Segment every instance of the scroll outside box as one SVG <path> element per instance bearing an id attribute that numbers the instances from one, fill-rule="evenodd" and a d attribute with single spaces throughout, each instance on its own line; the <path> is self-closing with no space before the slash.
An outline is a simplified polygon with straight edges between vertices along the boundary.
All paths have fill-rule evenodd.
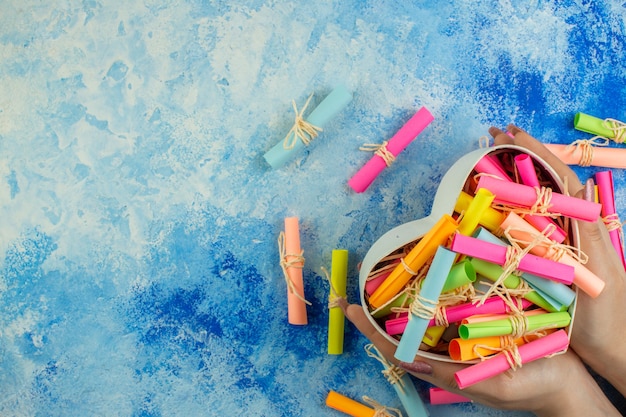
<path id="1" fill-rule="evenodd" d="M 299 223 L 298 217 L 288 217 L 284 219 L 285 227 L 285 263 L 294 263 L 294 265 L 285 267 L 289 278 L 293 286 L 293 292 L 288 287 L 288 322 L 293 325 L 304 325 L 308 324 L 306 304 L 300 297 L 304 298 L 303 268 L 304 263 L 298 260 L 296 255 L 302 252 L 300 244 Z"/>
<path id="2" fill-rule="evenodd" d="M 352 99 L 352 95 L 343 85 L 339 85 L 304 119 L 309 123 L 314 126 L 321 128 L 325 126 L 329 121 L 335 117 L 349 104 Z M 269 165 L 275 169 L 284 165 L 299 153 L 306 146 L 301 140 L 293 137 L 295 133 L 291 132 L 286 137 L 264 154 L 264 158 Z M 292 146 L 285 146 L 286 142 L 292 144 Z"/>
<path id="3" fill-rule="evenodd" d="M 330 283 L 331 287 L 329 296 L 331 299 L 335 297 L 346 297 L 347 280 L 348 258 L 348 250 L 336 249 L 332 251 Z M 329 308 L 328 335 L 328 354 L 334 355 L 343 354 L 345 318 L 343 312 L 339 306 Z"/>
<path id="4" fill-rule="evenodd" d="M 407 122 L 388 142 L 386 148 L 395 158 L 435 119 L 426 107 L 421 107 Z M 349 186 L 357 193 L 362 193 L 369 187 L 374 180 L 387 166 L 386 162 L 380 155 L 374 155 L 348 182 Z"/>

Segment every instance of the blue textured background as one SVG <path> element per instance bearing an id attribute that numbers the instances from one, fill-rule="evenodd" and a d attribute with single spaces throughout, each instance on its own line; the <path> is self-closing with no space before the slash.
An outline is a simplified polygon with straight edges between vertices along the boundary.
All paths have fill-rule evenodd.
<path id="1" fill-rule="evenodd" d="M 4 0 L 0 5 L 0 414 L 4 416 L 215 416 L 219 415 L 292 416 L 341 415 L 323 405 L 329 388 L 357 399 L 366 394 L 391 407 L 401 405 L 378 367 L 362 350 L 366 340 L 348 325 L 344 356 L 326 356 L 327 288 L 319 267 L 329 267 L 332 248 L 350 250 L 350 299 L 357 300 L 357 264 L 377 238 L 395 225 L 427 215 L 440 177 L 457 158 L 476 147 L 489 126 L 514 122 L 546 142 L 567 143 L 584 136 L 572 129 L 573 114 L 579 110 L 601 117 L 624 118 L 624 22 L 626 6 L 622 1 L 508 1 L 402 2 L 375 0 L 323 1 L 68 1 Z M 340 82 L 354 92 L 354 99 L 299 158 L 280 170 L 270 170 L 261 156 L 288 132 L 293 119 L 291 99 L 301 105 L 312 92 L 314 106 Z M 357 149 L 363 143 L 387 140 L 422 104 L 430 109 L 437 119 L 363 195 L 354 194 L 345 183 L 370 157 Z M 286 288 L 278 264 L 277 240 L 285 216 L 299 216 L 306 263 L 304 273 L 310 325 L 291 327 L 286 322 Z M 432 416 L 515 415 L 466 404 L 431 408 Z M 624 173 L 616 170 L 617 204 L 624 219 Z M 577 169 L 583 180 L 595 170 Z"/>

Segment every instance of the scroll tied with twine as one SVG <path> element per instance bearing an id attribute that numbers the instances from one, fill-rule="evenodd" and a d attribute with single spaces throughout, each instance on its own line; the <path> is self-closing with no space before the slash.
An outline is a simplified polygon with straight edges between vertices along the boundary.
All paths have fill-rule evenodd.
<path id="1" fill-rule="evenodd" d="M 503 211 L 513 212 L 521 216 L 525 216 L 528 215 L 555 218 L 562 216 L 561 213 L 551 211 L 552 203 L 551 204 L 552 194 L 552 189 L 549 187 L 539 187 L 533 187 L 536 193 L 536 199 L 532 206 L 527 208 L 505 204 L 493 204 L 492 207 L 498 210 Z"/>
<path id="2" fill-rule="evenodd" d="M 389 151 L 387 147 L 389 141 L 385 141 L 381 144 L 373 144 L 371 143 L 365 144 L 359 148 L 359 150 L 369 152 L 374 152 L 374 154 L 380 157 L 385 163 L 387 167 L 390 167 L 396 159 L 395 155 Z"/>
<path id="3" fill-rule="evenodd" d="M 626 140 L 626 123 L 620 121 L 612 118 L 608 118 L 603 120 L 603 126 L 607 129 L 612 131 L 614 135 L 613 140 L 617 143 L 624 143 Z"/>
<path id="4" fill-rule="evenodd" d="M 518 272 L 518 267 L 523 257 L 529 253 L 536 246 L 544 241 L 546 235 L 541 233 L 534 237 L 531 242 L 524 242 L 511 236 L 510 231 L 512 230 L 510 227 L 504 230 L 503 234 L 511 245 L 507 247 L 506 258 L 502 272 L 498 278 L 480 300 L 479 305 L 482 305 L 494 292 L 499 287 L 503 287 L 503 282 L 510 274 Z M 511 303 L 511 289 L 505 289 L 506 296 L 503 300 L 514 310 L 517 308 Z M 517 289 L 523 291 L 528 291 L 528 286 L 524 287 L 525 282 L 521 279 L 519 284 L 523 287 Z M 552 224 L 545 228 L 549 231 L 553 231 L 555 226 Z M 525 243 L 526 245 L 523 249 L 520 243 Z M 503 295 L 499 293 L 497 295 Z"/>
<path id="5" fill-rule="evenodd" d="M 339 300 L 341 299 L 345 299 L 345 297 L 341 296 L 336 290 L 332 282 L 330 275 L 325 267 L 320 267 L 323 273 L 330 286 L 330 295 L 328 301 L 328 309 L 340 307 Z"/>
<path id="6" fill-rule="evenodd" d="M 303 115 L 310 102 L 313 95 L 310 95 L 302 109 L 298 111 L 295 100 L 291 100 L 295 115 L 295 120 L 293 125 L 283 140 L 283 148 L 286 150 L 290 150 L 294 148 L 297 141 L 301 140 L 304 145 L 308 146 L 311 141 L 316 138 L 323 129 L 310 123 L 304 119 Z"/>
<path id="7" fill-rule="evenodd" d="M 303 294 L 299 294 L 293 281 L 290 277 L 288 271 L 289 268 L 294 268 L 303 269 L 304 267 L 305 259 L 303 255 L 303 251 L 297 254 L 288 254 L 286 251 L 285 240 L 285 236 L 284 232 L 280 232 L 278 239 L 278 245 L 280 257 L 280 264 L 285 280 L 289 292 L 295 295 L 301 301 L 308 305 L 313 305 L 304 298 Z"/>
<path id="8" fill-rule="evenodd" d="M 412 302 L 410 306 L 410 314 L 409 319 L 414 316 L 421 318 L 425 320 L 429 320 L 435 317 L 437 310 L 438 300 L 431 300 L 422 296 L 419 294 L 417 294 Z"/>
<path id="9" fill-rule="evenodd" d="M 367 396 L 363 396 L 362 398 L 364 402 L 373 408 L 375 412 L 372 417 L 402 417 L 402 413 L 399 409 L 395 408 L 387 407 L 379 403 L 373 399 Z"/>
<path id="10" fill-rule="evenodd" d="M 484 355 L 480 353 L 479 349 L 484 349 L 490 351 L 494 354 L 499 353 L 503 354 L 511 370 L 515 371 L 523 366 L 523 361 L 518 349 L 517 345 L 514 341 L 516 337 L 510 336 L 501 336 L 501 347 L 497 347 L 477 344 L 473 348 L 474 353 L 482 360 L 488 359 L 491 355 Z"/>
<path id="11" fill-rule="evenodd" d="M 616 231 L 619 233 L 619 237 L 621 244 L 622 251 L 624 251 L 625 247 L 623 226 L 624 224 L 620 219 L 618 214 L 614 213 L 606 216 L 602 218 L 602 220 L 606 227 L 608 232 Z"/>
<path id="12" fill-rule="evenodd" d="M 605 147 L 609 145 L 609 139 L 604 137 L 596 136 L 590 139 L 580 139 L 575 141 L 568 145 L 567 145 L 566 149 L 570 149 L 573 153 L 576 149 L 580 149 L 581 155 L 578 165 L 585 167 L 591 166 L 593 159 L 594 151 L 594 147 Z"/>
<path id="13" fill-rule="evenodd" d="M 364 348 L 368 356 L 379 361 L 383 365 L 383 369 L 381 372 L 390 384 L 395 385 L 395 383 L 402 393 L 405 393 L 404 382 L 402 379 L 406 372 L 402 369 L 388 361 L 373 344 L 367 344 Z"/>

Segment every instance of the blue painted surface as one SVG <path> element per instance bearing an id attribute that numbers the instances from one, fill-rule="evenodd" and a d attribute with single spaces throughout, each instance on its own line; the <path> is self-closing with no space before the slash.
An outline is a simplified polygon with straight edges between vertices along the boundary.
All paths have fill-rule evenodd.
<path id="1" fill-rule="evenodd" d="M 344 356 L 326 356 L 326 286 L 319 267 L 329 267 L 332 248 L 350 250 L 350 298 L 357 301 L 357 265 L 375 239 L 394 226 L 428 214 L 440 177 L 457 158 L 476 147 L 489 126 L 515 122 L 546 142 L 567 143 L 584 136 L 572 129 L 573 114 L 579 110 L 601 117 L 624 118 L 624 4 L 608 1 L 533 1 L 519 6 L 506 1 L 404 2 L 381 1 L 309 2 L 234 1 L 52 2 L 5 0 L 0 5 L 0 390 L 0 414 L 10 416 L 118 415 L 122 416 L 219 415 L 276 416 L 340 415 L 323 405 L 329 388 L 355 398 L 366 395 L 398 408 L 398 398 L 363 351 L 366 340 L 348 325 Z M 328 125 L 303 156 L 277 171 L 268 169 L 261 156 L 286 134 L 293 120 L 291 99 L 301 105 L 312 92 L 314 105 L 341 82 L 354 92 L 354 102 Z M 431 110 L 436 120 L 362 196 L 352 193 L 346 182 L 370 156 L 358 151 L 360 144 L 388 139 L 422 104 Z M 278 264 L 276 240 L 285 216 L 300 216 L 306 297 L 313 302 L 306 328 L 286 324 L 286 289 Z M 431 408 L 432 416 L 517 415 L 466 404 Z M 624 172 L 614 171 L 617 204 L 624 219 Z M 584 180 L 595 170 L 576 169 Z"/>

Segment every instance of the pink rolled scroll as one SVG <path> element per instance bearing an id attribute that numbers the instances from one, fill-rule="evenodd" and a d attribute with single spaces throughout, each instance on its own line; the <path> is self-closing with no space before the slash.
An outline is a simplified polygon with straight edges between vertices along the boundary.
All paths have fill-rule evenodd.
<path id="1" fill-rule="evenodd" d="M 597 297 L 601 293 L 604 288 L 605 284 L 600 278 L 571 256 L 564 252 L 557 261 L 574 267 L 574 284 L 583 291 L 593 298 Z M 509 232 L 514 238 L 530 242 L 540 233 L 536 229 L 514 212 L 510 212 L 500 226 L 504 229 L 510 228 Z M 536 255 L 546 258 L 551 259 L 557 254 L 557 250 L 553 248 L 541 245 L 536 245 L 529 251 Z"/>
<path id="2" fill-rule="evenodd" d="M 407 314 L 402 314 L 401 316 L 393 319 L 387 320 L 385 323 L 385 328 L 386 332 L 390 335 L 399 335 L 403 334 L 409 319 Z"/>
<path id="3" fill-rule="evenodd" d="M 504 353 L 499 353 L 489 359 L 463 369 L 455 373 L 455 378 L 460 389 L 463 389 L 502 373 L 510 369 L 509 363 Z M 544 357 L 566 350 L 569 344 L 569 339 L 567 334 L 563 329 L 555 332 L 521 346 L 518 349 L 522 365 Z"/>
<path id="4" fill-rule="evenodd" d="M 519 154 L 513 157 L 521 180 L 523 184 L 533 187 L 540 187 L 540 186 L 532 159 L 528 154 Z M 552 224 L 555 229 L 548 237 L 557 242 L 561 243 L 565 240 L 567 236 L 566 232 L 551 219 L 549 217 L 541 216 L 534 216 L 530 215 L 525 217 L 527 221 L 539 230 L 545 230 L 548 225 Z"/>
<path id="5" fill-rule="evenodd" d="M 615 168 L 622 169 L 626 168 L 626 149 L 622 148 L 599 146 L 593 146 L 586 149 L 591 149 L 587 156 L 583 146 L 556 144 L 545 144 L 546 147 L 564 163 L 570 165 L 592 166 L 610 168 Z"/>
<path id="6" fill-rule="evenodd" d="M 490 177 L 481 177 L 476 189 L 485 188 L 496 195 L 494 202 L 504 204 L 528 208 L 534 206 L 537 202 L 537 192 L 535 188 L 526 185 L 509 182 Z M 553 191 L 549 203 L 549 212 L 559 214 L 576 219 L 587 221 L 596 221 L 600 214 L 601 206 L 600 204 L 561 194 Z"/>
<path id="7" fill-rule="evenodd" d="M 502 266 L 506 265 L 507 261 L 507 248 L 503 246 L 484 241 L 479 239 L 466 236 L 457 233 L 453 238 L 450 248 L 454 252 L 479 259 Z M 574 268 L 571 266 L 540 257 L 529 253 L 525 255 L 520 259 L 516 269 L 520 271 L 530 273 L 541 277 L 547 279 L 569 285 L 571 285 L 574 279 Z"/>
<path id="8" fill-rule="evenodd" d="M 504 180 L 511 180 L 508 174 L 507 174 L 497 158 L 491 155 L 484 155 L 478 162 L 475 166 L 474 170 L 479 173 L 483 173 L 495 176 Z"/>
<path id="9" fill-rule="evenodd" d="M 595 178 L 598 189 L 598 197 L 599 201 L 602 205 L 602 209 L 601 213 L 603 218 L 607 224 L 611 241 L 624 266 L 626 267 L 626 261 L 624 256 L 623 243 L 619 228 L 610 227 L 609 221 L 613 220 L 619 223 L 619 220 L 616 212 L 614 194 L 614 185 L 611 171 L 604 171 L 595 173 Z"/>
<path id="10" fill-rule="evenodd" d="M 435 119 L 432 115 L 425 107 L 421 107 L 409 121 L 387 142 L 385 149 L 395 157 L 396 157 Z M 377 153 L 350 179 L 348 183 L 352 189 L 358 193 L 364 192 L 374 180 L 387 166 L 387 162 L 382 156 Z"/>
<path id="11" fill-rule="evenodd" d="M 365 290 L 368 295 L 370 295 L 375 292 L 375 291 L 390 274 L 391 270 L 388 271 L 372 279 L 367 280 L 365 284 Z"/>
<path id="12" fill-rule="evenodd" d="M 433 405 L 439 405 L 460 403 L 469 402 L 473 401 L 464 396 L 454 393 L 448 391 L 438 387 L 431 387 L 429 390 L 430 403 Z"/>
<path id="13" fill-rule="evenodd" d="M 510 314 L 480 314 L 471 316 L 465 318 L 460 321 L 461 324 L 469 324 L 486 322 L 505 319 L 510 318 Z M 540 308 L 536 309 L 523 311 L 523 316 L 527 317 L 535 315 L 546 314 L 549 312 Z"/>
<path id="14" fill-rule="evenodd" d="M 475 303 L 470 302 L 445 308 L 445 314 L 448 322 L 453 323 L 458 322 L 470 316 L 481 314 L 503 314 L 510 311 L 510 307 L 506 304 L 502 298 L 498 296 L 494 296 L 487 299 L 483 304 L 479 306 Z M 386 330 L 389 335 L 403 334 L 409 316 L 405 315 L 404 316 L 388 320 L 385 323 Z M 533 304 L 525 299 L 521 301 L 521 309 L 525 309 Z M 436 326 L 435 319 L 431 319 L 428 326 Z"/>

